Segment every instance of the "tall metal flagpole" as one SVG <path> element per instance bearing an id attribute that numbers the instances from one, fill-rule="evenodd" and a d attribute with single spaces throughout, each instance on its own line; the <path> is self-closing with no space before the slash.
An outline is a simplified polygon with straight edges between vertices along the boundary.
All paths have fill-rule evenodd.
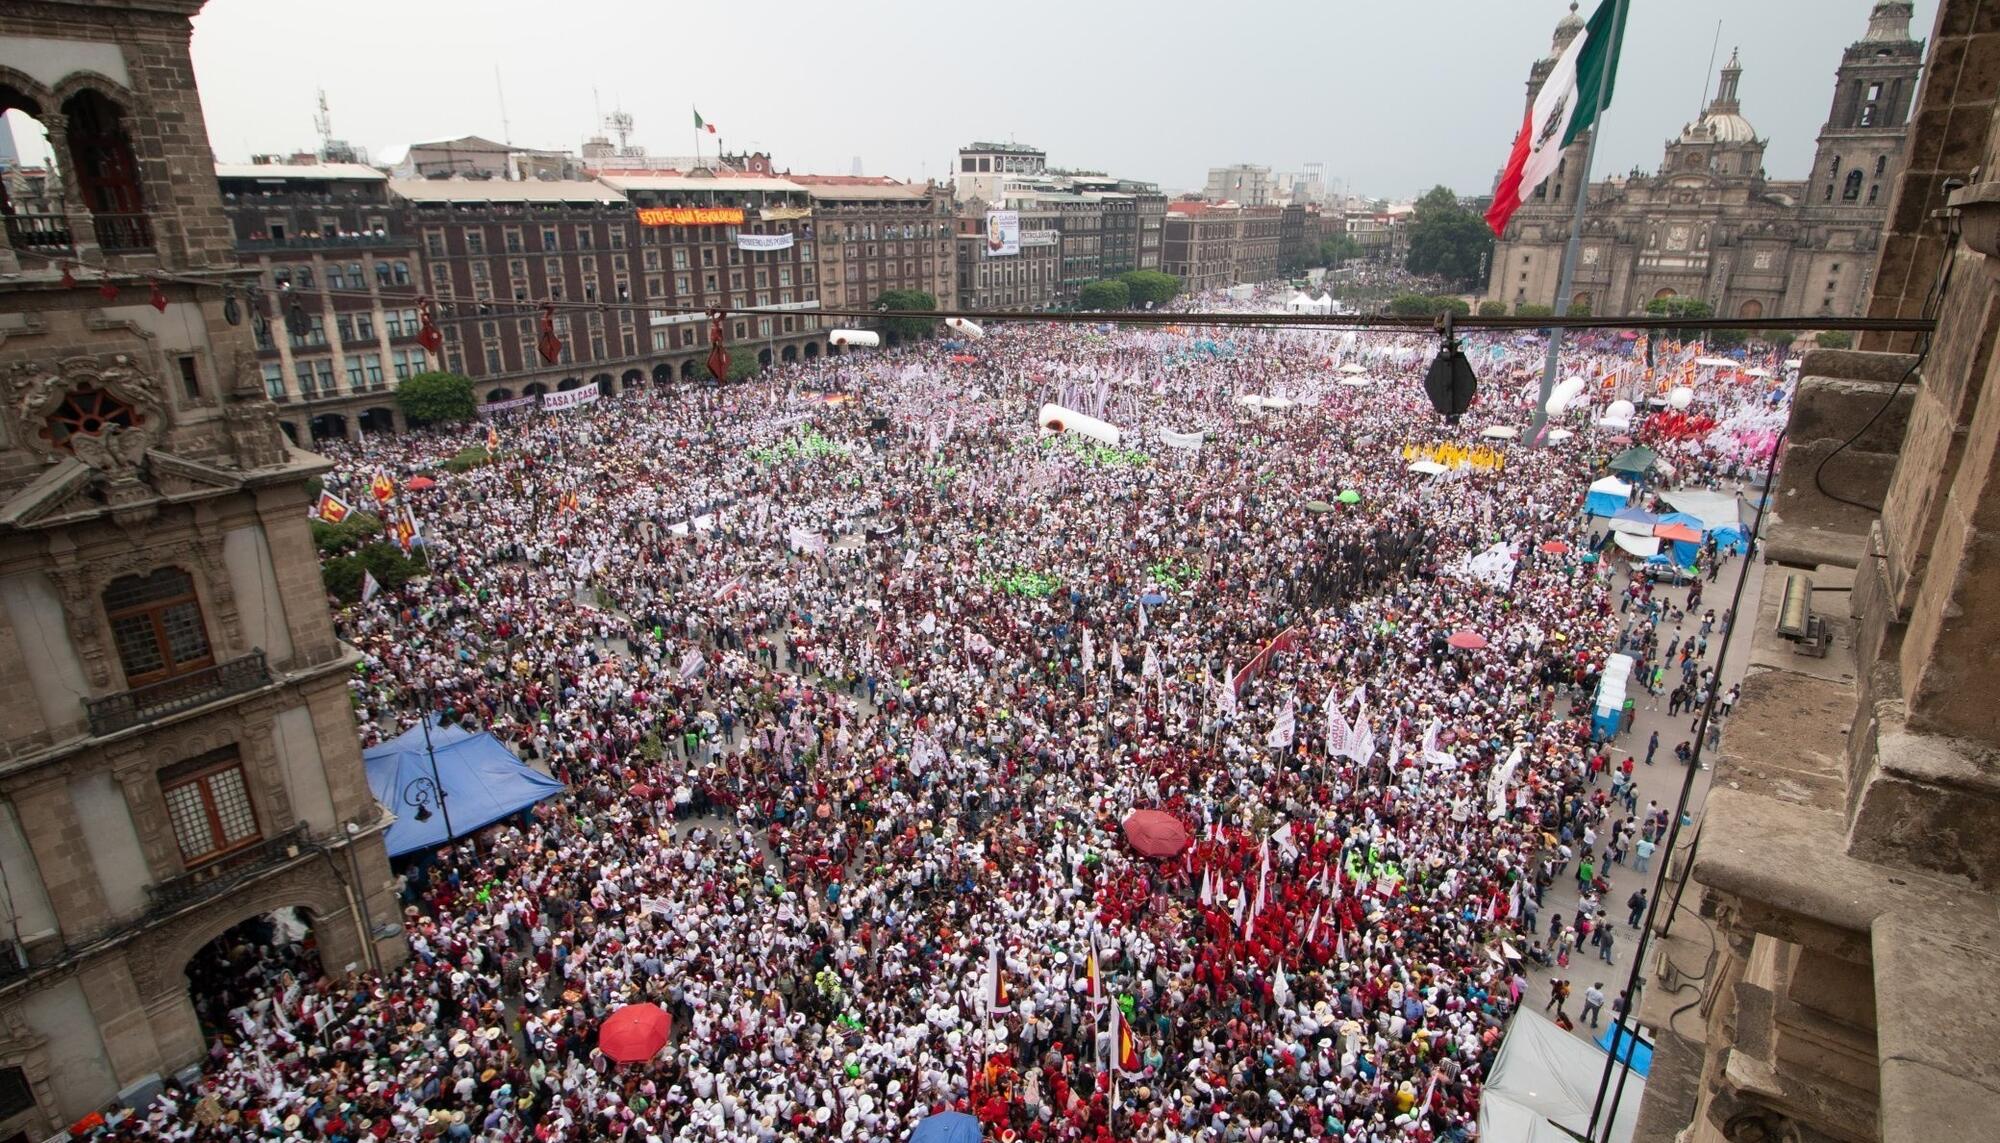
<path id="1" fill-rule="evenodd" d="M 1611 0 L 1615 5 L 1611 25 L 1609 50 L 1605 53 L 1595 97 L 1595 106 L 1587 143 L 1579 193 L 1574 196 L 1574 209 L 1553 309 L 1558 320 L 1567 315 L 1576 266 L 1580 254 L 1581 234 L 1597 143 L 1602 129 L 1604 109 L 1622 36 L 1622 27 L 1629 0 Z M 1547 405 L 1557 381 L 1559 355 L 1565 327 L 1559 324 L 1551 326 L 1543 376 L 1528 439 L 1534 446 L 1545 444 L 1548 414 Z"/>

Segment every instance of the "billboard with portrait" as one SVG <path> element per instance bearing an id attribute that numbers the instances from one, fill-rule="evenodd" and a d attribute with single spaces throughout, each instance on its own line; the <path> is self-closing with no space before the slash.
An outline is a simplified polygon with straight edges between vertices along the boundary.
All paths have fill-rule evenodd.
<path id="1" fill-rule="evenodd" d="M 1020 221 L 1018 211 L 998 210 L 986 213 L 986 252 L 988 256 L 1005 256 L 1018 255 L 1020 248 Z"/>

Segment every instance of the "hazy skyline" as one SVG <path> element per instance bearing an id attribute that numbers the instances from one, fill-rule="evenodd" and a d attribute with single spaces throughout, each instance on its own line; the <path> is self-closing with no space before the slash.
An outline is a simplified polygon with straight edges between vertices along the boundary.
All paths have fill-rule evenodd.
<path id="1" fill-rule="evenodd" d="M 1545 52 L 1568 0 L 1437 0 L 1423 4 L 1330 0 L 1308 6 L 1252 0 L 1221 8 L 1106 0 L 1081 5 L 1028 0 L 960 15 L 930 5 L 881 0 L 841 13 L 791 0 L 691 10 L 620 0 L 579 0 L 554 11 L 509 0 L 388 4 L 378 0 L 213 0 L 194 22 L 193 53 L 213 147 L 224 162 L 314 148 L 317 89 L 326 89 L 335 134 L 390 162 L 411 142 L 477 134 L 529 146 L 573 150 L 596 129 L 594 106 L 635 116 L 635 141 L 655 154 L 688 155 L 695 144 L 691 107 L 716 124 L 727 148 L 770 150 L 780 169 L 845 174 L 857 155 L 868 174 L 944 178 L 956 147 L 975 140 L 1015 140 L 1045 148 L 1052 164 L 1104 170 L 1181 190 L 1198 188 L 1208 167 L 1248 161 L 1290 171 L 1319 160 L 1330 183 L 1383 197 L 1408 197 L 1441 182 L 1467 194 L 1488 192 L 1522 113 L 1528 67 Z M 1617 94 L 1595 168 L 1598 174 L 1657 165 L 1662 144 L 1699 111 L 1720 18 L 1718 65 L 1740 47 L 1742 112 L 1770 142 L 1765 165 L 1772 179 L 1804 178 L 1829 104 L 1840 51 L 1865 31 L 1871 0 L 1686 0 L 1673 6 L 1634 0 Z M 1928 38 L 1936 0 L 1917 3 L 1912 33 Z"/>

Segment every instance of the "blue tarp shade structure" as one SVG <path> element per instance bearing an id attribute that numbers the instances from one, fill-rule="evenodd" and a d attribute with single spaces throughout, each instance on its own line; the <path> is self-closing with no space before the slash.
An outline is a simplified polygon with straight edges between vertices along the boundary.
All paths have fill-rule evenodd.
<path id="1" fill-rule="evenodd" d="M 430 739 L 436 760 L 436 773 L 447 796 L 453 837 L 463 837 L 561 791 L 562 784 L 528 767 L 488 732 L 474 734 L 458 726 L 447 727 L 431 724 Z M 384 835 L 390 857 L 444 844 L 449 839 L 432 778 L 432 766 L 421 724 L 364 753 L 368 782 L 376 799 L 396 816 Z M 420 808 L 429 809 L 425 821 L 416 820 Z"/>
<path id="2" fill-rule="evenodd" d="M 1629 1055 L 1633 1072 L 1642 1077 L 1648 1076 L 1654 1048 L 1629 1027 L 1621 1032 L 1615 1021 L 1597 1038 L 1596 1043 L 1609 1054 L 1614 1054 L 1621 1064 Z M 1613 1052 L 1614 1041 L 1618 1042 L 1618 1051 Z"/>
<path id="3" fill-rule="evenodd" d="M 1632 489 L 1630 485 L 1614 477 L 1606 477 L 1592 484 L 1587 493 L 1586 510 L 1590 515 L 1609 517 L 1628 507 Z"/>
<path id="4" fill-rule="evenodd" d="M 947 1111 L 930 1116 L 918 1123 L 909 1136 L 909 1143 L 980 1143 L 982 1133 L 979 1121 L 970 1115 L 954 1111 Z"/>
<path id="5" fill-rule="evenodd" d="M 1689 568 L 1695 565 L 1700 546 L 1698 543 L 1683 541 L 1672 541 L 1664 547 L 1670 548 L 1673 562 L 1682 568 Z M 1658 523 L 1662 525 L 1680 524 L 1700 532 L 1706 533 L 1707 529 L 1701 518 L 1687 513 L 1676 512 L 1666 514 L 1659 519 Z"/>

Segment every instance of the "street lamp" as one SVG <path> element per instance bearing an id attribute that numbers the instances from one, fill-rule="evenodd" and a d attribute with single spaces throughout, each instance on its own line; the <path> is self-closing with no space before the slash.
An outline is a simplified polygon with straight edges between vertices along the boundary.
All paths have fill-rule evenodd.
<path id="1" fill-rule="evenodd" d="M 429 727 L 433 702 L 432 692 L 427 685 L 424 692 L 426 702 L 424 711 L 420 719 L 431 775 L 432 785 L 435 791 L 439 809 L 443 817 L 447 844 L 451 841 L 454 833 L 449 815 L 446 792 L 442 784 Z M 420 822 L 429 820 L 428 806 L 420 804 L 415 818 Z"/>

